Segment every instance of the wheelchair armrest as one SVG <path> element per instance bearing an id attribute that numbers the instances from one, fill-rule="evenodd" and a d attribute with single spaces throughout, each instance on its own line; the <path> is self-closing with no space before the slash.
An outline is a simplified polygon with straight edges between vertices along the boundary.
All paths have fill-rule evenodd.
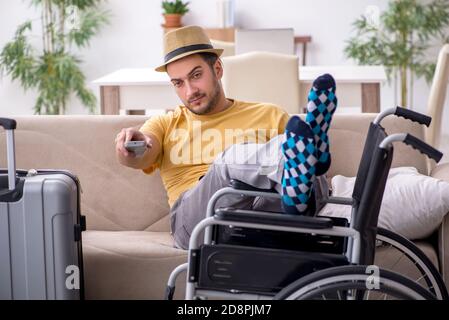
<path id="1" fill-rule="evenodd" d="M 333 227 L 333 222 L 331 218 L 305 216 L 301 215 L 294 215 L 257 211 L 246 210 L 227 207 L 228 208 L 219 208 L 216 210 L 215 217 L 217 219 L 226 221 L 226 220 L 249 223 L 253 223 L 269 225 L 304 228 L 315 229 L 324 229 Z"/>
<path id="2" fill-rule="evenodd" d="M 326 203 L 334 204 L 347 205 L 351 206 L 355 203 L 354 202 L 353 198 L 339 197 L 327 197 L 329 198 L 325 198 L 324 201 Z"/>
<path id="3" fill-rule="evenodd" d="M 230 186 L 235 189 L 240 190 L 256 191 L 261 192 L 276 193 L 278 192 L 274 189 L 263 189 L 252 186 L 241 181 L 236 179 L 231 179 L 230 182 Z"/>

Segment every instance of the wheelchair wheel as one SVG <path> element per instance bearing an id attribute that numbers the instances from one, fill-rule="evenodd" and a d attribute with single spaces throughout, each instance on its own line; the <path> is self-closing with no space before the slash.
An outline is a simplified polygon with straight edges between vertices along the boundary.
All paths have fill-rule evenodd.
<path id="1" fill-rule="evenodd" d="M 383 254 L 388 255 L 384 261 L 391 260 L 379 266 L 380 267 L 400 274 L 414 281 L 432 293 L 438 299 L 449 299 L 448 293 L 444 282 L 439 272 L 429 258 L 413 243 L 404 237 L 388 230 L 379 227 L 376 239 L 377 244 L 376 257 Z M 407 273 L 403 272 L 407 269 Z"/>
<path id="2" fill-rule="evenodd" d="M 354 300 L 358 299 L 369 300 L 434 300 L 435 296 L 425 289 L 411 280 L 391 271 L 379 269 L 378 277 L 374 278 L 372 273 L 368 272 L 370 266 L 339 266 L 318 271 L 297 280 L 280 291 L 274 298 L 278 300 Z"/>

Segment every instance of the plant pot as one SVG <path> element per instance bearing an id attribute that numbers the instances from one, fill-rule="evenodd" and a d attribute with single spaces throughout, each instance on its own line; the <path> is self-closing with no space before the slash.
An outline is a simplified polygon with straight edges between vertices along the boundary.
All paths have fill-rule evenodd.
<path id="1" fill-rule="evenodd" d="M 163 25 L 167 28 L 175 28 L 180 27 L 182 26 L 181 21 L 182 15 L 180 14 L 164 14 L 165 20 L 165 25 Z"/>

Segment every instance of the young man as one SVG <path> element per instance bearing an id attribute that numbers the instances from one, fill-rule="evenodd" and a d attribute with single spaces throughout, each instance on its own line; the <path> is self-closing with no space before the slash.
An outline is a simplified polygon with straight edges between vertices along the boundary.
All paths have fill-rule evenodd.
<path id="1" fill-rule="evenodd" d="M 335 94 L 335 82 L 331 76 L 325 75 L 316 80 L 310 93 L 306 123 L 296 116 L 291 118 L 286 112 L 273 104 L 244 102 L 226 98 L 221 83 L 223 69 L 220 57 L 222 50 L 213 48 L 203 30 L 195 25 L 168 32 L 164 37 L 165 63 L 155 70 L 168 73 L 177 94 L 184 104 L 165 115 L 152 117 L 138 130 L 131 128 L 124 129 L 116 136 L 116 152 L 118 160 L 123 165 L 142 170 L 149 175 L 158 167 L 169 197 L 171 229 L 177 247 L 186 249 L 193 229 L 199 221 L 205 218 L 208 201 L 217 190 L 229 186 L 230 179 L 237 179 L 256 187 L 266 189 L 275 188 L 282 196 L 283 212 L 300 215 L 307 211 L 311 198 L 312 185 L 316 175 L 325 174 L 330 164 L 329 146 L 327 133 L 337 101 Z M 261 199 L 234 197 L 226 197 L 218 205 L 255 209 L 276 206 L 280 211 L 281 203 L 268 203 Z M 132 140 L 145 141 L 148 148 L 142 157 L 137 157 L 125 149 L 124 144 Z"/>

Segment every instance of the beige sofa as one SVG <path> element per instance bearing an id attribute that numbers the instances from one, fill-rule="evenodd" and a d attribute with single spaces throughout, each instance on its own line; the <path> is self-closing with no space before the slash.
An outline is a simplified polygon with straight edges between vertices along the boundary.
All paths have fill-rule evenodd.
<path id="1" fill-rule="evenodd" d="M 18 127 L 16 132 L 17 168 L 58 168 L 67 169 L 79 176 L 82 188 L 81 211 L 87 218 L 87 231 L 83 233 L 86 294 L 87 299 L 162 299 L 166 282 L 171 271 L 186 260 L 186 251 L 173 248 L 173 241 L 169 232 L 167 196 L 158 173 L 148 176 L 139 171 L 124 167 L 116 161 L 114 147 L 115 136 L 121 128 L 140 125 L 146 120 L 145 116 L 17 116 Z M 331 148 L 333 160 L 329 175 L 339 174 L 355 176 L 369 122 L 373 120 L 374 115 L 358 114 L 354 115 L 336 115 L 331 128 Z M 426 240 L 416 242 L 436 265 L 440 267 L 447 283 L 449 283 L 449 233 L 449 217 L 445 218 L 432 243 Z M 425 158 L 407 146 L 397 145 L 393 166 L 414 166 L 422 173 L 427 174 L 427 163 Z M 404 119 L 388 118 L 384 123 L 390 133 L 407 131 L 419 137 L 423 136 L 422 128 Z M 433 175 L 449 181 L 449 164 L 435 167 Z M 175 297 L 181 298 L 183 285 L 180 279 Z M 0 150 L 5 150 L 3 130 L 0 134 Z M 5 167 L 5 157 L 1 157 L 0 166 Z"/>

